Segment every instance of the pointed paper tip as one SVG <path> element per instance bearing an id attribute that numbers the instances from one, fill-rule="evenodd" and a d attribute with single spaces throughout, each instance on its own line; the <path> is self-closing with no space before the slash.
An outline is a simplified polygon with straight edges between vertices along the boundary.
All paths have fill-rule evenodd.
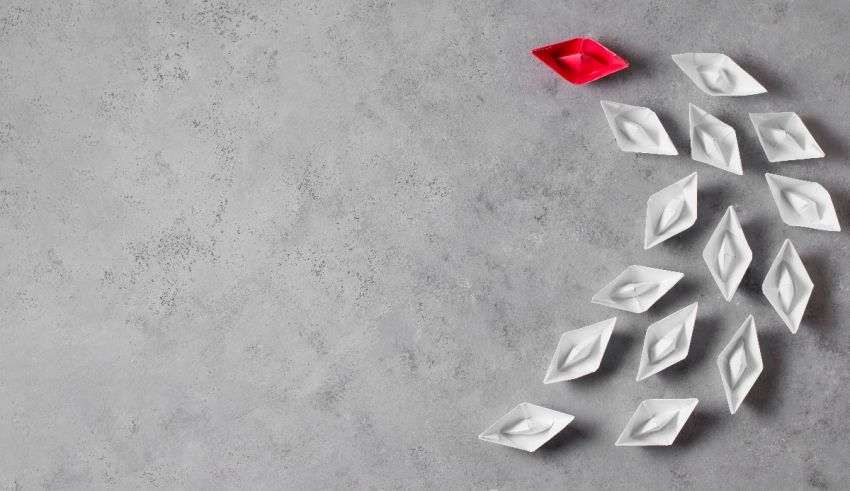
<path id="1" fill-rule="evenodd" d="M 768 120 L 767 119 L 764 115 L 765 114 L 757 113 L 749 113 L 749 116 L 753 125 L 755 126 Z"/>
<path id="2" fill-rule="evenodd" d="M 739 401 L 737 405 L 733 404 L 730 400 L 729 405 L 730 412 L 733 416 L 736 413 L 740 406 L 740 402 Z"/>
<path id="3" fill-rule="evenodd" d="M 696 114 L 701 116 L 705 113 L 707 113 L 708 112 L 704 110 L 698 106 L 694 104 L 689 102 L 689 114 Z"/>
<path id="4" fill-rule="evenodd" d="M 478 436 L 479 440 L 488 441 L 499 441 L 500 439 L 497 434 L 493 433 L 483 433 Z"/>
<path id="5" fill-rule="evenodd" d="M 694 302 L 686 307 L 682 310 L 687 310 L 689 316 L 698 310 L 699 305 L 698 302 Z"/>

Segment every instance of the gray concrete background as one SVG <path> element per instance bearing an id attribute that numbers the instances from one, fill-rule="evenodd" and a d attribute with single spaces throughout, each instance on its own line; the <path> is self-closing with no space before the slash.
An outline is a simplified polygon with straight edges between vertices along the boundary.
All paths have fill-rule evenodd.
<path id="1" fill-rule="evenodd" d="M 849 480 L 850 259 L 848 5 L 837 1 L 729 2 L 699 1 L 385 2 L 59 2 L 3 0 L 0 23 L 0 485 L 7 489 L 177 488 L 708 489 L 846 488 Z M 560 333 L 618 313 L 589 303 L 592 293 L 631 263 L 681 270 L 686 278 L 646 315 L 622 314 L 601 371 L 575 383 L 543 386 L 544 370 Z M 585 87 L 572 87 L 530 56 L 529 49 L 577 35 L 595 36 L 633 63 L 629 70 Z M 799 334 L 791 335 L 760 294 L 760 282 L 784 238 L 793 239 L 817 287 Z M 844 232 L 829 233 L 783 226 L 761 174 L 771 171 L 821 182 L 833 195 Z M 534 455 L 477 441 L 477 434 L 521 400 L 576 414 L 575 424 Z M 701 260 L 701 249 L 727 205 L 735 204 L 756 257 L 733 302 L 724 302 Z M 715 365 L 717 352 L 750 312 L 756 316 L 765 362 L 764 373 L 738 415 L 729 416 Z M 643 331 L 648 324 L 695 300 L 701 308 L 688 361 L 643 383 L 634 383 Z M 690 231 L 650 251 L 642 251 L 644 204 L 650 194 L 696 169 L 700 179 L 699 221 Z M 638 403 L 649 397 L 699 397 L 700 405 L 673 448 L 615 448 L 612 444 Z M 675 158 L 619 153 L 599 105 L 600 98 L 647 106 L 657 111 L 682 154 Z M 706 97 L 671 63 L 671 53 L 715 50 L 731 55 L 770 90 L 763 96 L 727 99 Z M 822 160 L 768 165 L 746 115 L 749 111 L 798 111 L 828 156 Z M 739 178 L 688 159 L 687 106 L 692 101 L 737 127 L 746 174 Z"/>

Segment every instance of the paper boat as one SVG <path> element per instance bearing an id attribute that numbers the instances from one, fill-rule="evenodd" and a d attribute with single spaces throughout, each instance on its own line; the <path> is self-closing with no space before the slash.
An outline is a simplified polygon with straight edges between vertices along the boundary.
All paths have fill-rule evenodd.
<path id="1" fill-rule="evenodd" d="M 605 286 L 591 298 L 593 303 L 635 313 L 641 313 L 647 310 L 666 293 L 684 276 L 682 273 L 642 266 L 632 265 L 627 268 L 611 282 Z"/>
<path id="2" fill-rule="evenodd" d="M 763 366 L 755 324 L 751 314 L 741 326 L 720 354 L 717 361 L 725 394 L 732 414 L 736 412 L 762 372 Z"/>
<path id="3" fill-rule="evenodd" d="M 649 249 L 675 235 L 691 227 L 697 219 L 697 173 L 693 173 L 652 195 L 647 203 L 645 234 L 645 249 Z"/>
<path id="4" fill-rule="evenodd" d="M 818 183 L 767 173 L 765 177 L 782 219 L 787 225 L 827 231 L 841 231 L 830 193 Z"/>
<path id="5" fill-rule="evenodd" d="M 778 113 L 753 113 L 749 115 L 757 133 L 758 138 L 769 161 L 774 162 L 818 158 L 823 158 L 825 154 L 796 113 L 790 112 L 782 112 Z"/>
<path id="6" fill-rule="evenodd" d="M 697 86 L 708 95 L 717 96 L 745 96 L 759 94 L 767 91 L 764 87 L 729 57 L 723 54 L 715 53 L 685 53 L 672 56 L 673 60 Z"/>
<path id="7" fill-rule="evenodd" d="M 520 404 L 499 419 L 479 435 L 479 439 L 490 442 L 526 451 L 533 452 L 561 431 L 573 420 L 574 416 L 525 402 Z"/>
<path id="8" fill-rule="evenodd" d="M 746 272 L 752 260 L 752 252 L 745 237 L 734 208 L 729 206 L 707 243 L 703 251 L 703 258 L 714 280 L 727 302 L 731 300 Z"/>
<path id="9" fill-rule="evenodd" d="M 594 372 L 598 369 L 614 328 L 617 317 L 564 333 L 560 339 L 544 379 L 544 384 L 548 384 L 575 379 Z"/>
<path id="10" fill-rule="evenodd" d="M 699 401 L 695 398 L 687 399 L 649 399 L 641 402 L 616 442 L 615 446 L 668 446 L 672 444 L 697 405 Z"/>
<path id="11" fill-rule="evenodd" d="M 698 308 L 698 303 L 694 303 L 649 326 L 646 333 L 638 373 L 636 381 L 640 381 L 665 369 L 685 359 L 688 354 Z"/>
<path id="12" fill-rule="evenodd" d="M 569 82 L 576 85 L 585 84 L 627 68 L 629 63 L 595 40 L 587 38 L 576 38 L 548 46 L 537 48 L 532 51 L 533 55 Z"/>
<path id="13" fill-rule="evenodd" d="M 798 329 L 813 289 L 813 283 L 791 241 L 786 239 L 771 266 L 762 285 L 763 293 L 783 321 L 792 333 L 796 333 Z"/>
<path id="14" fill-rule="evenodd" d="M 647 108 L 602 100 L 601 104 L 609 125 L 621 150 L 628 152 L 668 155 L 677 155 L 678 153 L 662 124 L 655 113 Z"/>
<path id="15" fill-rule="evenodd" d="M 691 149 L 691 158 L 696 161 L 701 162 L 738 175 L 743 174 L 740 154 L 735 129 L 707 112 L 693 104 L 689 104 L 689 118 Z"/>

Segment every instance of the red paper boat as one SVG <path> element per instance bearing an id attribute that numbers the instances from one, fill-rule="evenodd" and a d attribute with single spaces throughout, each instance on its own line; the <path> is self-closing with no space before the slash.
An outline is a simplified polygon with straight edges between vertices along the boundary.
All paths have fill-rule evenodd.
<path id="1" fill-rule="evenodd" d="M 593 39 L 587 38 L 576 38 L 551 45 L 534 49 L 531 53 L 569 82 L 576 85 L 585 84 L 626 68 L 630 66 L 628 62 Z"/>

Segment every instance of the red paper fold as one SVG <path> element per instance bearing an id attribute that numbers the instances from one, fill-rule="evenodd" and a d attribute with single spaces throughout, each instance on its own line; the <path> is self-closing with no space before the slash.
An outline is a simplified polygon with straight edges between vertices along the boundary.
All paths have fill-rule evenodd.
<path id="1" fill-rule="evenodd" d="M 585 84 L 626 68 L 630 66 L 628 62 L 595 40 L 588 38 L 575 38 L 559 43 L 534 49 L 531 53 L 569 82 L 576 85 Z"/>

